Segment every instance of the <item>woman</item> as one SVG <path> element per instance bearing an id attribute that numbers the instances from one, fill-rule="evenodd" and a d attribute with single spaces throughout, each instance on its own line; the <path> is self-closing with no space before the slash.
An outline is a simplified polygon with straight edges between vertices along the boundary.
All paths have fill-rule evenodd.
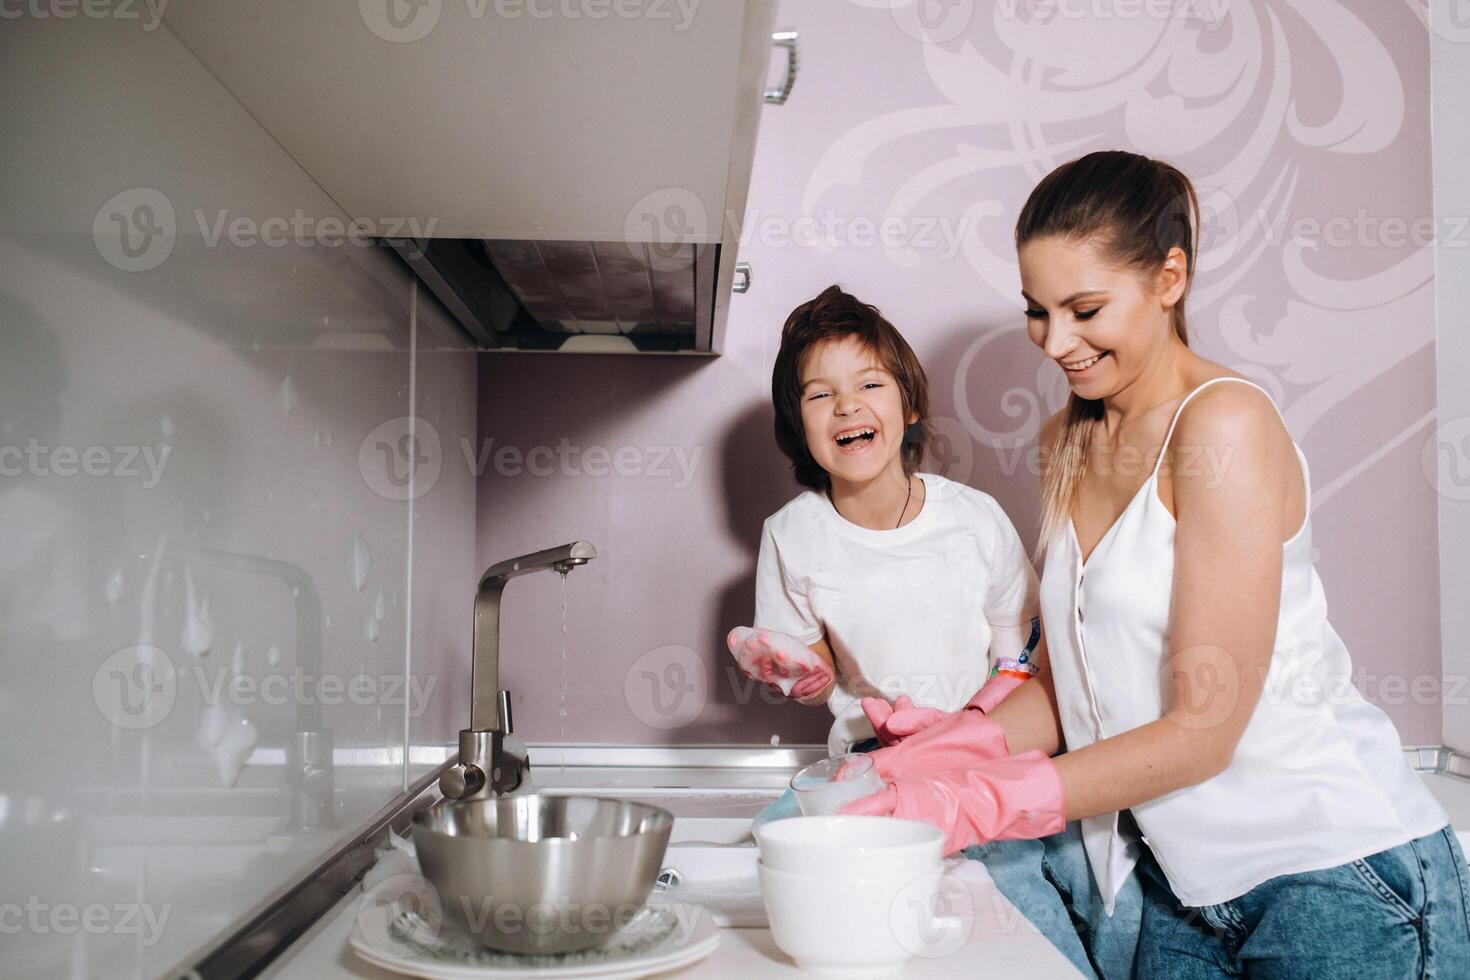
<path id="1" fill-rule="evenodd" d="M 1308 467 L 1269 396 L 1260 387 L 1189 349 L 1183 305 L 1193 273 L 1198 203 L 1189 179 L 1169 165 L 1124 152 L 1099 152 L 1061 166 L 1038 184 L 1019 217 L 1015 233 L 1030 338 L 1067 373 L 1069 404 L 1044 424 L 1042 617 L 1048 657 L 1041 685 L 1024 685 L 988 714 L 962 710 L 875 754 L 892 784 L 849 810 L 924 819 L 946 830 L 952 850 L 983 841 L 1048 837 L 1080 819 L 1089 864 L 1106 903 L 1135 877 L 1144 890 L 1136 969 L 1141 977 L 1385 977 L 1470 974 L 1470 878 L 1447 816 L 1406 763 L 1392 722 L 1351 688 L 1349 654 L 1327 620 L 1322 585 L 1312 565 Z M 966 756 L 967 745 L 993 746 L 998 725 L 1012 754 L 1002 759 Z"/>
<path id="2" fill-rule="evenodd" d="M 966 706 L 987 711 L 1036 673 L 1030 662 L 1040 640 L 1038 581 L 1019 534 L 995 500 L 981 491 L 920 470 L 925 450 L 928 383 L 923 367 L 897 328 L 873 306 L 833 285 L 794 309 L 784 325 L 771 381 L 777 442 L 805 490 L 765 521 L 756 570 L 755 628 L 737 627 L 728 636 L 729 649 L 744 672 L 801 704 L 827 704 L 834 717 L 828 744 L 831 754 L 874 749 L 894 707 L 869 693 L 896 695 L 899 710 L 940 713 Z M 996 885 L 1084 975 L 1123 980 L 1132 975 L 1142 897 L 1135 883 L 1119 897 L 1117 913 L 1107 918 L 1087 869 L 1079 828 L 1050 841 L 1016 840 L 980 845 L 966 854 L 983 861 Z M 756 825 L 800 813 L 789 790 L 754 818 Z M 1003 739 L 995 739 L 990 754 L 1006 756 Z"/>

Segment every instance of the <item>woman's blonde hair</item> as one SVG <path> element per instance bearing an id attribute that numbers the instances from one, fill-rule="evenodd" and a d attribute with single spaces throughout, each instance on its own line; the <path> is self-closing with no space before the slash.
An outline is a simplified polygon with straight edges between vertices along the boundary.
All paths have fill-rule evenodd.
<path id="1" fill-rule="evenodd" d="M 1195 188 L 1182 172 L 1166 163 L 1125 151 L 1097 151 L 1057 167 L 1034 188 L 1016 221 L 1015 240 L 1017 249 L 1032 240 L 1051 237 L 1092 242 L 1112 262 L 1150 274 L 1158 270 L 1172 247 L 1180 247 L 1187 258 L 1185 290 L 1171 311 L 1173 329 L 1182 343 L 1189 345 L 1184 304 L 1194 274 L 1200 210 Z M 1054 535 L 1069 522 L 1076 489 L 1083 475 L 1093 433 L 1104 412 L 1102 399 L 1083 399 L 1070 392 L 1062 421 L 1050 446 L 1039 447 L 1047 462 L 1042 488 L 1041 530 L 1035 556 L 1044 554 Z"/>

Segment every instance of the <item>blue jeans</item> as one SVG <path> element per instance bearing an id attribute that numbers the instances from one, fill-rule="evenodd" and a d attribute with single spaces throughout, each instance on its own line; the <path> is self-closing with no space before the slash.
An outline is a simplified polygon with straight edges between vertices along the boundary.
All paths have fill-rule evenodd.
<path id="1" fill-rule="evenodd" d="M 1470 978 L 1470 878 L 1463 853 L 1452 829 L 1448 827 L 1401 845 L 1328 869 L 1283 875 L 1267 880 L 1236 899 L 1210 906 L 1182 907 L 1147 847 L 1139 865 L 1144 892 L 1144 909 L 1137 967 L 1140 980 L 1217 980 L 1222 977 L 1396 980 L 1413 977 Z"/>
<path id="2" fill-rule="evenodd" d="M 1143 907 L 1142 883 L 1138 874 L 1129 875 L 1116 897 L 1114 913 L 1110 918 L 1104 910 L 1102 896 L 1093 877 L 1083 845 L 1079 822 L 1071 821 L 1061 832 L 1041 839 L 994 841 L 972 846 L 962 852 L 967 858 L 982 860 L 1000 892 L 1086 977 L 1107 980 L 1129 980 L 1134 974 Z"/>

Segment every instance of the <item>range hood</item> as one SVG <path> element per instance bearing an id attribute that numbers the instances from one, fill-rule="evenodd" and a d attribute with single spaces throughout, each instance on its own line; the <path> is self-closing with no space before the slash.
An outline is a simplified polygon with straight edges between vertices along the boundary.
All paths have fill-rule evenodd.
<path id="1" fill-rule="evenodd" d="M 717 352 L 715 293 L 721 253 L 720 244 L 572 241 L 506 240 L 436 238 L 390 242 L 421 283 L 482 349 L 618 353 Z"/>

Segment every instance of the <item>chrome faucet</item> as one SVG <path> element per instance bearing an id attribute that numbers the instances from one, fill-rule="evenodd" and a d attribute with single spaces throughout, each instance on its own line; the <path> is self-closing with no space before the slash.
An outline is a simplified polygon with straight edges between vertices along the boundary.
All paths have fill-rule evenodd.
<path id="1" fill-rule="evenodd" d="M 509 692 L 499 688 L 499 628 L 501 593 L 510 578 L 541 570 L 554 570 L 564 574 L 598 556 L 592 544 L 580 541 L 496 563 L 483 573 L 474 601 L 471 726 L 459 732 L 459 760 L 440 777 L 439 788 L 447 798 L 464 801 L 499 796 L 514 792 L 530 774 L 528 754 L 517 739 L 508 738 L 513 732 Z"/>

